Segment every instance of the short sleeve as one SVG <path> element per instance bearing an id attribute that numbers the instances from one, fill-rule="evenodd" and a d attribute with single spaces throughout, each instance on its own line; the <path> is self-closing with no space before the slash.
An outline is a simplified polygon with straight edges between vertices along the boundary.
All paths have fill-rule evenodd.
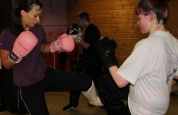
<path id="1" fill-rule="evenodd" d="M 136 81 L 145 75 L 147 71 L 147 67 L 146 66 L 149 59 L 149 55 L 148 54 L 142 47 L 138 46 L 136 46 L 131 54 L 121 66 L 118 70 L 117 73 L 125 79 L 129 81 L 130 83 L 135 84 Z"/>
<path id="2" fill-rule="evenodd" d="M 7 30 L 3 30 L 0 35 L 0 49 L 5 49 L 3 50 L 11 51 L 15 40 L 16 39 L 15 34 L 14 36 L 11 32 L 10 34 L 10 30 L 6 29 Z"/>

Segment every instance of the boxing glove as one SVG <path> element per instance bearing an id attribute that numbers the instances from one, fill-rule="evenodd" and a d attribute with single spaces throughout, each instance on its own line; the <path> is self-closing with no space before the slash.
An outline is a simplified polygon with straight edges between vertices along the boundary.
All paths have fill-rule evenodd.
<path id="1" fill-rule="evenodd" d="M 78 29 L 78 39 L 77 37 L 78 42 L 76 43 L 79 43 L 81 41 L 83 33 L 82 35 L 82 31 L 80 27 Z"/>
<path id="2" fill-rule="evenodd" d="M 57 52 L 55 51 L 62 52 L 70 52 L 74 49 L 75 45 L 74 41 L 72 37 L 66 34 L 62 34 L 62 35 L 58 37 L 56 41 L 51 42 L 50 47 L 52 53 Z"/>
<path id="3" fill-rule="evenodd" d="M 67 34 L 72 35 L 72 37 L 73 37 L 75 42 L 78 43 L 81 41 L 82 37 L 83 33 L 82 35 L 82 30 L 80 26 L 76 23 L 75 23 L 68 29 Z"/>
<path id="4" fill-rule="evenodd" d="M 21 33 L 20 34 L 15 41 L 13 46 L 13 50 L 10 52 L 9 56 L 8 56 L 10 60 L 14 63 L 19 63 L 22 59 L 24 57 L 32 51 L 38 42 L 38 39 L 37 38 L 32 32 L 28 31 L 24 31 Z"/>
<path id="5" fill-rule="evenodd" d="M 118 62 L 115 56 L 115 50 L 117 46 L 116 42 L 107 37 L 102 37 L 104 38 L 99 39 L 96 44 L 95 47 L 96 53 L 104 68 L 105 69 L 107 69 L 112 66 L 117 65 L 118 67 Z"/>
<path id="6" fill-rule="evenodd" d="M 71 28 L 75 28 L 77 31 L 79 36 L 81 37 L 83 35 L 82 32 L 82 28 L 77 24 L 79 23 L 74 23 L 71 27 Z"/>
<path id="7" fill-rule="evenodd" d="M 69 28 L 66 33 L 72 37 L 76 43 L 79 43 L 80 39 L 79 41 L 78 36 L 79 38 L 77 30 L 74 28 Z"/>

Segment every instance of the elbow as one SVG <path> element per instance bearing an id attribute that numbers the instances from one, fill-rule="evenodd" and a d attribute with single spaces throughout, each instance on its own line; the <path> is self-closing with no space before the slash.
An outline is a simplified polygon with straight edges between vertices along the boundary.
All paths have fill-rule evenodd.
<path id="1" fill-rule="evenodd" d="M 119 88 L 123 88 L 127 85 L 120 84 L 117 84 L 117 85 Z"/>
<path id="2" fill-rule="evenodd" d="M 7 66 L 3 66 L 5 69 L 10 70 L 12 67 Z"/>
<path id="3" fill-rule="evenodd" d="M 2 63 L 3 68 L 7 69 L 8 70 L 9 70 L 13 67 L 11 65 L 5 64 Z"/>
<path id="4" fill-rule="evenodd" d="M 127 86 L 128 84 L 128 82 L 127 82 L 120 81 L 116 83 L 119 88 L 123 88 Z"/>

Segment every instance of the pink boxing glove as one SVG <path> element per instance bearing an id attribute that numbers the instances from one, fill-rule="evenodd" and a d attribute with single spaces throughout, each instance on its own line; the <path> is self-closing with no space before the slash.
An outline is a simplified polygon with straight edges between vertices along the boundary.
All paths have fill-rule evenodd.
<path id="1" fill-rule="evenodd" d="M 13 50 L 11 52 L 8 57 L 9 57 L 10 60 L 14 63 L 19 63 L 22 59 L 22 57 L 24 57 L 31 52 L 34 47 L 35 47 L 38 42 L 38 39 L 37 38 L 32 32 L 28 31 L 23 31 L 17 38 L 13 46 Z"/>
<path id="2" fill-rule="evenodd" d="M 57 52 L 55 51 L 62 52 L 71 52 L 74 48 L 75 44 L 73 38 L 70 36 L 66 34 L 62 34 L 64 35 L 59 36 L 57 40 L 52 42 L 51 41 L 50 48 L 52 53 Z"/>

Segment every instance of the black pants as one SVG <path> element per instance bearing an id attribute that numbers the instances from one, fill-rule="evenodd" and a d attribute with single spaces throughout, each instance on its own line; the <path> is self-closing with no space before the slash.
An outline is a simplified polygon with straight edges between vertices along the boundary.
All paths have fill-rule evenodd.
<path id="1" fill-rule="evenodd" d="M 5 69 L 2 65 L 2 83 L 3 91 L 5 106 L 8 111 L 14 114 L 27 114 L 28 112 L 24 104 L 20 98 L 20 95 L 18 87 L 15 84 L 14 86 L 13 79 L 13 74 L 12 69 L 9 70 Z"/>
<path id="2" fill-rule="evenodd" d="M 4 99 L 4 95 L 3 92 L 4 94 L 3 90 L 2 77 L 2 70 L 0 68 L 0 112 L 2 112 L 6 110 Z"/>
<path id="3" fill-rule="evenodd" d="M 79 74 L 83 74 L 87 75 L 91 77 L 95 85 L 96 89 L 98 89 L 97 84 L 97 82 L 101 74 L 101 70 L 99 69 L 95 69 L 95 70 L 92 68 L 90 68 L 86 66 L 78 68 L 78 70 L 74 72 L 78 72 Z M 69 104 L 70 106 L 77 107 L 79 103 L 80 93 L 82 92 L 78 91 L 79 92 L 74 91 L 70 91 L 70 95 Z"/>
<path id="4" fill-rule="evenodd" d="M 98 69 L 94 68 L 94 69 L 90 67 L 85 66 L 87 67 L 85 68 L 87 68 L 85 72 L 82 72 L 85 74 L 91 77 L 95 85 L 95 86 L 97 90 L 97 83 L 101 75 L 101 72 L 100 68 L 96 68 Z"/>
<path id="5" fill-rule="evenodd" d="M 106 75 L 106 73 L 102 75 L 101 76 L 98 81 L 97 83 L 99 95 L 101 100 L 104 105 L 104 107 L 105 107 L 108 114 L 109 115 L 130 115 L 130 110 L 129 112 L 128 106 L 125 105 L 123 101 L 123 100 L 127 100 L 128 98 L 129 89 L 129 85 L 125 86 L 127 87 L 122 88 L 118 88 L 118 87 L 115 83 L 110 75 L 110 74 L 107 73 Z"/>
<path id="6" fill-rule="evenodd" d="M 83 74 L 79 74 L 61 71 L 57 71 L 55 70 L 51 67 L 47 67 L 45 78 L 41 81 L 37 83 L 30 86 L 23 86 L 19 87 L 21 93 L 21 97 L 25 104 L 28 110 L 31 115 L 49 115 L 49 114 L 45 100 L 44 92 L 55 91 L 87 91 L 91 86 L 92 82 L 91 77 L 87 76 Z"/>

